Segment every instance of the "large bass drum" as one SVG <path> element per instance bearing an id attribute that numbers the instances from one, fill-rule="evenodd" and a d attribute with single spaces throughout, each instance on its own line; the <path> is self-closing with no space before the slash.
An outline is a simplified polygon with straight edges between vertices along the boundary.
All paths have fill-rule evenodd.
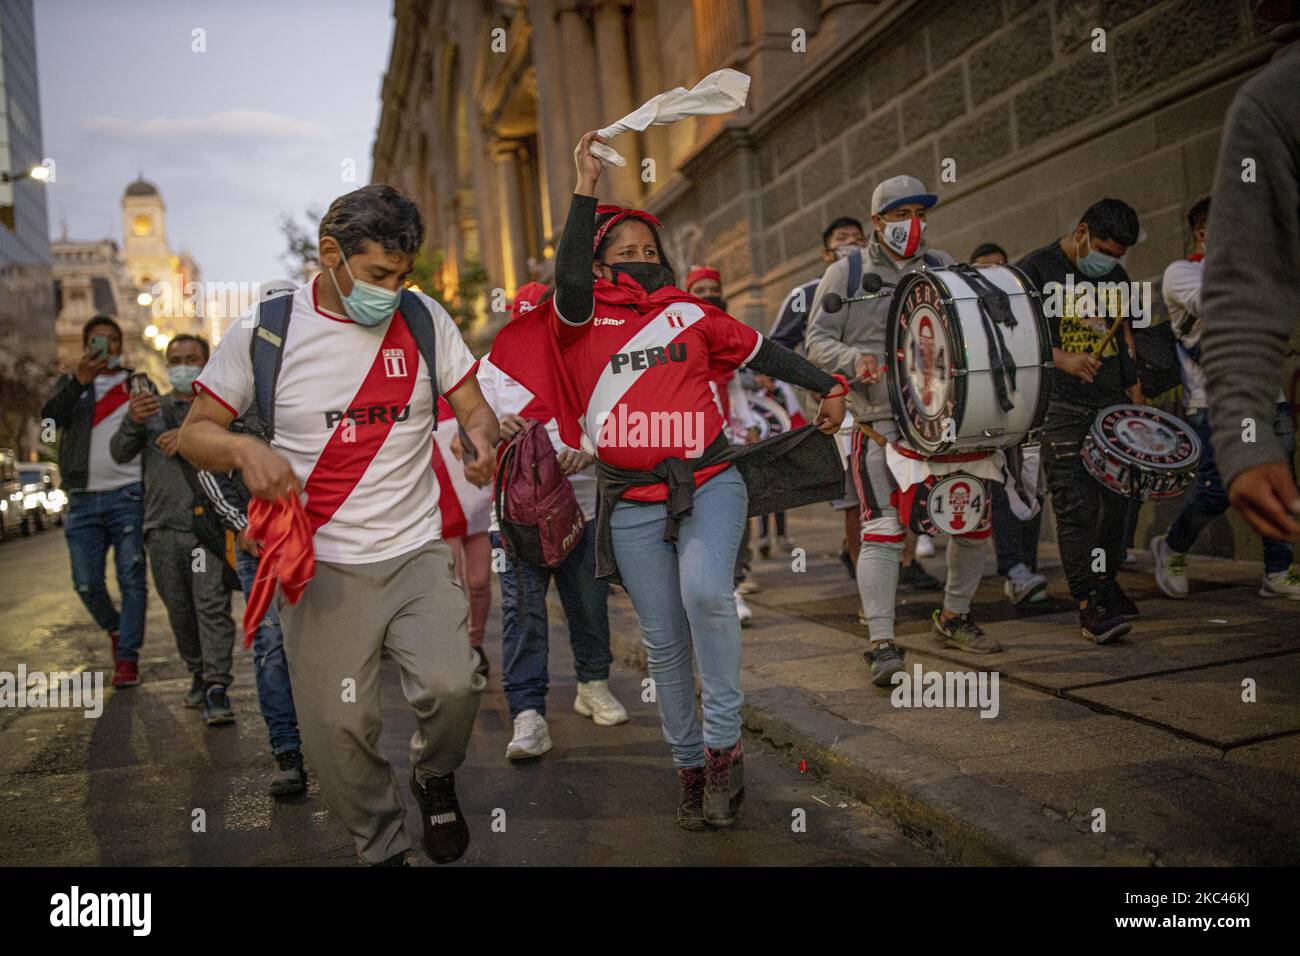
<path id="1" fill-rule="evenodd" d="M 888 387 L 894 415 L 907 442 L 925 456 L 1016 446 L 1043 423 L 1050 389 L 1051 340 L 1037 290 L 1019 269 L 1012 266 L 952 265 L 906 273 L 896 285 L 886 330 L 886 356 Z"/>
<path id="2" fill-rule="evenodd" d="M 1112 491 L 1144 500 L 1157 500 L 1181 495 L 1195 478 L 1202 453 L 1199 437 L 1183 422 L 1172 414 L 1152 407 L 1121 404 L 1104 408 L 1098 413 L 1081 449 L 1082 462 L 1092 476 Z"/>

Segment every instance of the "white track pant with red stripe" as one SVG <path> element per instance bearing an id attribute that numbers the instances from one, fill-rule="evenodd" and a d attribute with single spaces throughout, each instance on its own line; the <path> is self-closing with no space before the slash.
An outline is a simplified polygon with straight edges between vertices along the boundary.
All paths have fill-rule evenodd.
<path id="1" fill-rule="evenodd" d="M 856 573 L 859 592 L 872 643 L 893 640 L 897 586 L 906 531 L 890 498 L 894 486 L 890 476 L 884 448 L 857 431 L 850 458 L 855 486 L 861 506 L 861 525 L 862 541 Z M 944 604 L 946 610 L 959 614 L 968 612 L 983 573 L 985 540 L 960 536 L 949 538 Z M 892 442 L 901 436 L 892 418 L 870 423 L 871 427 Z"/>

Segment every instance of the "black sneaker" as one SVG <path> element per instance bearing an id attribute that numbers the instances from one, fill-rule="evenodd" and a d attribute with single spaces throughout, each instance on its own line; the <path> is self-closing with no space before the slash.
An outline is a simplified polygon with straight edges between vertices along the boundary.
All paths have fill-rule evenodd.
<path id="1" fill-rule="evenodd" d="M 274 795 L 290 795 L 300 793 L 306 789 L 307 781 L 301 752 L 296 749 L 274 755 L 279 769 L 270 781 L 269 791 Z"/>
<path id="2" fill-rule="evenodd" d="M 892 675 L 904 669 L 902 659 L 906 651 L 897 647 L 893 641 L 882 641 L 872 643 L 872 649 L 864 652 L 864 659 L 869 663 L 874 687 L 890 686 Z"/>
<path id="3" fill-rule="evenodd" d="M 975 653 L 996 653 L 1002 650 L 1000 644 L 980 628 L 973 620 L 969 612 L 957 616 L 944 623 L 942 609 L 936 609 L 932 615 L 932 632 L 942 646 L 953 647 Z"/>
<path id="4" fill-rule="evenodd" d="M 703 797 L 703 808 L 706 822 L 712 827 L 727 827 L 732 825 L 744 797 L 744 773 L 742 740 L 727 749 L 705 748 L 706 763 L 705 786 Z"/>
<path id="5" fill-rule="evenodd" d="M 679 803 L 676 812 L 677 822 L 681 828 L 690 831 L 701 831 L 709 829 L 704 812 L 704 797 L 706 774 L 705 767 L 677 768 L 677 774 L 681 789 Z"/>
<path id="6" fill-rule="evenodd" d="M 426 786 L 421 786 L 413 769 L 411 780 L 411 788 L 421 808 L 424 829 L 423 844 L 427 854 L 436 863 L 442 864 L 454 862 L 464 855 L 468 847 L 470 839 L 469 829 L 459 806 L 455 791 L 454 774 L 443 776 L 429 776 Z"/>
<path id="7" fill-rule="evenodd" d="M 914 561 L 909 565 L 902 565 L 900 572 L 900 583 L 917 590 L 943 591 L 943 583 L 937 578 L 927 572 L 918 561 Z"/>
<path id="8" fill-rule="evenodd" d="M 1107 606 L 1104 598 L 1099 591 L 1095 590 L 1088 595 L 1085 605 L 1079 612 L 1083 636 L 1097 644 L 1104 644 L 1128 634 L 1131 630 L 1131 625 L 1116 611 Z"/>
<path id="9" fill-rule="evenodd" d="M 192 676 L 192 681 L 191 686 L 185 697 L 184 706 L 190 709 L 196 709 L 204 706 L 206 699 L 206 692 L 205 683 L 201 673 L 197 673 Z"/>
<path id="10" fill-rule="evenodd" d="M 214 726 L 231 723 L 236 719 L 224 685 L 214 684 L 206 690 L 205 703 L 202 713 L 202 717 L 208 726 Z"/>
<path id="11" fill-rule="evenodd" d="M 476 657 L 477 661 L 475 668 L 475 672 L 486 679 L 489 675 L 490 671 L 490 667 L 488 659 L 485 653 L 481 647 L 475 646 L 472 649 Z"/>
<path id="12" fill-rule="evenodd" d="M 1139 616 L 1139 610 L 1135 603 L 1127 597 L 1114 577 L 1099 577 L 1098 582 L 1098 590 L 1104 604 L 1126 621 L 1136 620 Z"/>

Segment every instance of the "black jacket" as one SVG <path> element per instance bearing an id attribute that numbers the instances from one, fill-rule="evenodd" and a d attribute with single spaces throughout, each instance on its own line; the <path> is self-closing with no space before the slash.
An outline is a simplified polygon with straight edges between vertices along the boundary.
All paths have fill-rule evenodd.
<path id="1" fill-rule="evenodd" d="M 52 420 L 61 433 L 59 440 L 59 462 L 63 489 L 70 491 L 84 490 L 88 482 L 90 440 L 93 423 L 95 402 L 93 383 L 82 385 L 72 373 L 65 373 L 57 380 L 54 392 L 42 408 L 41 418 Z M 132 370 L 124 369 L 129 376 Z"/>

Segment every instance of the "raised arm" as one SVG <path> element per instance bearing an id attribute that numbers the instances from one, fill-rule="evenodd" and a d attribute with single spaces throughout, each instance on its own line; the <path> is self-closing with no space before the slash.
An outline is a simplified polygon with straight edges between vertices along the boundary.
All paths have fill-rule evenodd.
<path id="1" fill-rule="evenodd" d="M 556 255 L 555 278 L 556 282 L 555 311 L 568 325 L 584 325 L 593 315 L 594 300 L 593 293 L 592 252 L 595 230 L 596 187 L 603 165 L 601 160 L 589 151 L 592 140 L 601 141 L 594 130 L 584 135 L 575 149 L 574 157 L 578 175 L 578 181 Z"/>

